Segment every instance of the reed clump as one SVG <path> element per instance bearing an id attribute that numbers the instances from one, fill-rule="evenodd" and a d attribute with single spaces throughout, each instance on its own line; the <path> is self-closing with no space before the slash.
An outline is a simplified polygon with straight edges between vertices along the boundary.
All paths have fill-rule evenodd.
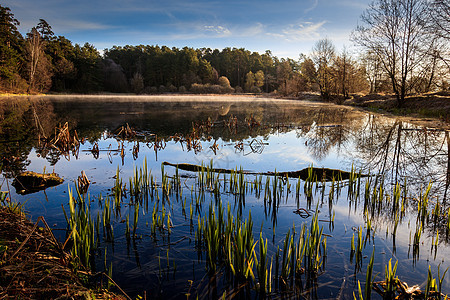
<path id="1" fill-rule="evenodd" d="M 97 246 L 96 234 L 95 227 L 96 227 L 95 222 L 91 215 L 90 206 L 90 198 L 86 199 L 80 194 L 79 190 L 76 190 L 76 197 L 74 197 L 72 190 L 69 189 L 69 214 L 68 216 L 63 206 L 64 215 L 65 215 L 68 226 L 69 237 L 72 243 L 71 252 L 72 255 L 80 265 L 89 270 L 94 266 L 93 263 L 94 254 Z"/>

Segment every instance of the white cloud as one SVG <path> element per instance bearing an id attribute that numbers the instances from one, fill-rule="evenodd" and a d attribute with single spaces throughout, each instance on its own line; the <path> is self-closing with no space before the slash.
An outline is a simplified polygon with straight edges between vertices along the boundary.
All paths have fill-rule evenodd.
<path id="1" fill-rule="evenodd" d="M 307 13 L 313 10 L 317 7 L 319 0 L 313 0 L 313 2 L 312 6 L 304 10 L 306 11 L 303 12 Z"/>
<path id="2" fill-rule="evenodd" d="M 268 33 L 268 35 L 279 38 L 283 38 L 287 41 L 297 41 L 314 40 L 320 37 L 320 31 L 325 23 L 328 21 L 323 21 L 318 23 L 308 22 L 304 22 L 299 24 L 291 25 L 281 30 L 281 32 L 275 33 Z"/>
<path id="3" fill-rule="evenodd" d="M 342 6 L 345 6 L 354 9 L 364 10 L 368 8 L 370 1 L 351 1 L 346 0 L 342 1 L 338 1 L 337 3 Z"/>
<path id="4" fill-rule="evenodd" d="M 264 25 L 260 23 L 258 23 L 254 25 L 247 28 L 242 28 L 238 31 L 241 32 L 237 34 L 240 36 L 246 37 L 248 36 L 253 37 L 264 33 Z"/>
<path id="5" fill-rule="evenodd" d="M 206 25 L 202 27 L 206 32 L 215 34 L 216 35 L 222 37 L 229 36 L 231 35 L 231 31 L 227 28 L 223 26 L 218 26 Z"/>
<path id="6" fill-rule="evenodd" d="M 53 20 L 52 27 L 57 30 L 60 31 L 68 32 L 72 31 L 93 30 L 102 30 L 115 28 L 115 26 L 112 26 L 104 24 L 93 22 L 78 20 L 63 20 L 55 19 L 57 20 Z"/>

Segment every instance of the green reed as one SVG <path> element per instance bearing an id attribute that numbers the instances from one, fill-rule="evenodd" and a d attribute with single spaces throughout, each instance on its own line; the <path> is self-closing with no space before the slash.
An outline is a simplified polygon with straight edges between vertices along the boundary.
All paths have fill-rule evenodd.
<path id="1" fill-rule="evenodd" d="M 353 296 L 354 300 L 364 300 L 364 299 L 361 287 L 360 281 L 358 279 L 358 296 L 357 298 L 355 294 L 353 291 Z"/>
<path id="2" fill-rule="evenodd" d="M 323 260 L 320 254 L 321 248 L 321 244 L 323 248 L 326 244 L 326 239 L 323 239 L 323 227 L 319 227 L 318 218 L 318 205 L 316 211 L 312 219 L 309 232 L 309 237 L 307 233 L 306 246 L 306 254 L 305 254 L 308 258 L 308 263 L 307 265 L 309 273 L 317 273 L 319 269 L 322 264 Z M 323 257 L 324 255 L 327 253 L 323 253 Z"/>
<path id="3" fill-rule="evenodd" d="M 66 213 L 63 206 L 63 211 L 67 221 L 71 238 L 73 242 L 71 249 L 72 256 L 87 269 L 94 267 L 91 263 L 93 255 L 96 249 L 95 226 L 94 222 L 91 217 L 90 206 L 90 199 L 85 200 L 77 188 L 77 198 L 74 197 L 71 189 L 69 189 L 69 217 Z"/>
<path id="4" fill-rule="evenodd" d="M 401 193 L 400 184 L 397 182 L 395 185 L 393 193 L 392 211 L 392 213 L 396 214 L 398 210 L 399 208 L 400 210 L 400 203 Z"/>
<path id="5" fill-rule="evenodd" d="M 375 248 L 374 246 L 371 257 L 368 264 L 366 272 L 366 281 L 365 286 L 364 297 L 366 300 L 370 300 L 371 299 L 371 295 L 373 282 L 373 278 L 372 276 L 373 272 L 374 258 L 375 252 Z"/>
<path id="6" fill-rule="evenodd" d="M 117 168 L 115 181 L 113 189 L 113 193 L 115 201 L 115 206 L 119 208 L 122 202 L 122 199 L 125 194 L 125 188 L 120 177 L 120 172 L 119 165 Z"/>
<path id="7" fill-rule="evenodd" d="M 355 170 L 353 163 L 352 162 L 351 170 L 349 174 L 348 185 L 348 190 L 347 188 L 348 195 L 348 199 L 353 200 L 355 197 L 357 192 L 356 187 L 357 180 L 358 176 Z"/>
<path id="8" fill-rule="evenodd" d="M 362 254 L 364 247 L 364 240 L 362 235 L 362 231 L 363 231 L 361 226 L 359 226 L 357 230 L 357 238 L 356 247 L 352 253 L 356 254 L 355 255 L 356 261 L 356 267 L 359 271 L 360 270 L 362 262 Z M 354 247 L 353 237 L 352 240 L 353 244 L 352 246 Z"/>
<path id="9" fill-rule="evenodd" d="M 385 297 L 391 298 L 395 294 L 398 278 L 396 275 L 397 265 L 398 267 L 398 262 L 397 260 L 393 268 L 392 265 L 392 259 L 390 259 L 388 263 L 389 264 L 385 266 L 385 279 L 384 283 L 385 283 L 384 289 L 384 293 Z"/>
<path id="10" fill-rule="evenodd" d="M 269 272 L 267 268 L 267 239 L 265 240 L 265 244 L 262 236 L 262 232 L 260 233 L 259 246 L 259 261 L 255 252 L 254 259 L 255 263 L 258 277 L 258 281 L 259 285 L 258 289 L 260 293 L 265 294 L 266 292 L 270 292 L 271 288 L 270 287 L 270 282 L 268 282 L 268 277 L 269 279 L 271 275 Z"/>
<path id="11" fill-rule="evenodd" d="M 429 266 L 428 271 L 427 281 L 424 295 L 425 299 L 429 299 L 427 298 L 432 294 L 436 294 L 438 290 L 438 287 L 436 283 L 436 279 L 434 278 L 433 277 L 431 271 L 431 266 Z M 440 299 L 440 294 L 439 297 L 438 299 Z M 445 274 L 444 275 L 445 277 Z"/>
<path id="12" fill-rule="evenodd" d="M 102 212 L 102 217 L 105 240 L 105 241 L 112 242 L 114 242 L 114 239 L 113 228 L 111 224 L 111 213 L 112 209 L 111 206 L 112 204 L 109 198 L 110 197 L 106 197 L 104 203 L 104 208 Z"/>
<path id="13" fill-rule="evenodd" d="M 290 229 L 286 235 L 283 246 L 282 256 L 281 271 L 281 278 L 285 283 L 291 276 L 291 260 L 295 260 L 293 256 L 295 252 L 293 252 L 294 248 L 294 236 L 290 234 Z"/>
<path id="14" fill-rule="evenodd" d="M 296 190 L 296 200 L 298 204 L 300 199 L 300 194 L 301 182 L 300 175 L 297 179 Z"/>
<path id="15" fill-rule="evenodd" d="M 304 183 L 304 192 L 308 199 L 312 198 L 313 184 L 317 179 L 317 178 L 315 175 L 314 177 L 313 166 L 312 164 L 308 169 L 308 176 L 306 179 Z"/>
<path id="16" fill-rule="evenodd" d="M 228 265 L 236 279 L 240 281 L 246 280 L 250 278 L 255 279 L 254 272 L 253 273 L 254 256 L 253 252 L 256 245 L 253 239 L 253 231 L 252 233 L 253 224 L 250 211 L 249 216 L 245 223 L 237 222 L 233 238 L 232 240 L 230 235 L 228 236 L 227 247 L 227 259 Z"/>
<path id="17" fill-rule="evenodd" d="M 24 209 L 23 210 L 24 203 L 23 203 L 12 201 L 11 200 L 8 196 L 9 192 L 5 191 L 0 191 L 0 205 L 7 208 L 11 213 L 22 215 L 25 214 Z M 1 164 L 0 166 L 0 172 L 1 170 Z"/>
<path id="18" fill-rule="evenodd" d="M 424 224 L 428 219 L 428 211 L 429 197 L 429 193 L 432 187 L 432 181 L 430 181 L 423 195 L 421 190 L 418 205 L 418 219 L 420 219 Z"/>
<path id="19" fill-rule="evenodd" d="M 221 236 L 221 226 L 218 222 L 222 222 L 216 218 L 214 207 L 210 206 L 208 219 L 206 225 L 201 224 L 200 226 L 203 227 L 205 241 L 207 249 L 207 260 L 208 268 L 212 273 L 216 273 L 216 266 L 219 259 L 220 253 L 219 255 L 220 249 L 220 241 L 219 236 Z"/>

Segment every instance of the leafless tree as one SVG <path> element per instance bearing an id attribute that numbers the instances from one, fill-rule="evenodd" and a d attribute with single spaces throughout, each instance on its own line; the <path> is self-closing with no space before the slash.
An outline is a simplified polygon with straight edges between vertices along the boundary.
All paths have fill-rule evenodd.
<path id="1" fill-rule="evenodd" d="M 33 28 L 27 39 L 27 47 L 29 58 L 29 89 L 32 90 L 34 86 L 35 81 L 35 77 L 39 62 L 42 56 L 43 49 L 43 45 L 41 37 L 36 28 Z"/>
<path id="2" fill-rule="evenodd" d="M 367 79 L 369 83 L 370 87 L 369 93 L 376 93 L 380 92 L 380 87 L 383 80 L 383 72 L 381 62 L 377 55 L 372 52 L 374 51 L 368 50 L 360 57 L 360 61 L 365 69 Z"/>
<path id="3" fill-rule="evenodd" d="M 327 99 L 330 97 L 333 81 L 333 76 L 331 66 L 335 57 L 335 47 L 329 39 L 321 39 L 313 46 L 311 58 L 314 63 L 316 71 L 315 76 L 316 74 L 315 82 L 319 85 L 320 91 L 322 98 Z"/>
<path id="4" fill-rule="evenodd" d="M 31 32 L 28 35 L 26 42 L 26 47 L 28 58 L 28 77 L 29 83 L 28 92 L 33 91 L 39 91 L 39 92 L 48 90 L 51 86 L 51 70 L 50 72 L 51 65 L 46 57 L 44 52 L 45 42 L 36 28 L 32 28 Z"/>
<path id="5" fill-rule="evenodd" d="M 428 26 L 430 33 L 435 35 L 438 40 L 435 51 L 433 53 L 435 58 L 434 62 L 442 64 L 444 68 L 447 68 L 446 73 L 450 68 L 450 50 L 448 44 L 450 37 L 450 2 L 447 0 L 432 0 L 431 8 L 429 11 L 429 17 Z"/>
<path id="6" fill-rule="evenodd" d="M 371 51 L 380 61 L 384 70 L 390 79 L 399 107 L 404 104 L 405 98 L 411 87 L 411 77 L 420 75 L 422 66 L 421 64 L 424 58 L 430 53 L 430 49 L 433 45 L 432 36 L 426 29 L 426 21 L 423 17 L 427 15 L 428 6 L 426 0 L 375 0 L 363 14 L 361 18 L 363 24 L 358 26 L 352 35 L 352 39 L 359 45 Z"/>
<path id="7" fill-rule="evenodd" d="M 332 69 L 334 77 L 334 93 L 343 96 L 343 100 L 349 98 L 349 93 L 355 93 L 363 91 L 368 91 L 369 87 L 366 77 L 366 74 L 364 66 L 360 64 L 352 57 L 348 51 L 344 48 L 340 54 L 336 56 L 333 63 Z"/>
<path id="8" fill-rule="evenodd" d="M 437 34 L 441 37 L 446 39 L 450 39 L 450 2 L 447 0 L 432 0 L 432 9 L 430 10 L 433 21 L 434 28 Z"/>

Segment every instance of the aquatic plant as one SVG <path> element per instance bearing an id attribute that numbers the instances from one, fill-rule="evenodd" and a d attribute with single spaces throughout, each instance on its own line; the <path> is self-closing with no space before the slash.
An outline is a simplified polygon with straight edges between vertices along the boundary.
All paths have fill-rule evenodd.
<path id="1" fill-rule="evenodd" d="M 69 189 L 69 217 L 66 213 L 63 206 L 64 213 L 69 229 L 69 236 L 72 240 L 73 243 L 71 249 L 72 256 L 79 261 L 84 268 L 89 269 L 94 266 L 91 263 L 93 255 L 96 249 L 95 226 L 94 222 L 91 217 L 90 208 L 90 200 L 88 195 L 87 202 L 77 189 L 77 198 L 74 197 L 71 189 Z"/>
<path id="2" fill-rule="evenodd" d="M 255 263 L 257 272 L 259 288 L 258 289 L 260 293 L 265 294 L 266 292 L 270 292 L 271 289 L 270 284 L 270 279 L 268 285 L 268 280 L 271 276 L 271 272 L 267 269 L 267 238 L 264 243 L 264 241 L 262 236 L 262 232 L 260 233 L 259 246 L 259 261 L 256 252 L 254 256 Z"/>
<path id="3" fill-rule="evenodd" d="M 388 263 L 389 264 L 385 266 L 385 280 L 384 293 L 385 297 L 389 297 L 392 298 L 395 293 L 397 284 L 398 278 L 396 275 L 397 265 L 398 265 L 398 261 L 397 260 L 393 268 L 391 263 L 392 259 L 390 259 Z"/>
<path id="4" fill-rule="evenodd" d="M 374 246 L 371 257 L 368 264 L 366 272 L 366 279 L 365 286 L 364 297 L 366 300 L 370 300 L 371 298 L 372 287 L 373 281 L 372 275 L 373 273 L 374 258 L 375 252 L 375 248 Z"/>

